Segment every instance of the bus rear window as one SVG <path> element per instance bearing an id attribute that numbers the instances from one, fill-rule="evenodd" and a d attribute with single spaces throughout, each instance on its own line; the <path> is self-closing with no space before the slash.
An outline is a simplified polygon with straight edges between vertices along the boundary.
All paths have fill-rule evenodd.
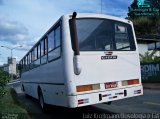
<path id="1" fill-rule="evenodd" d="M 135 42 L 134 39 L 131 25 L 121 22 L 111 20 L 103 19 L 77 19 L 76 22 L 78 38 L 79 45 L 80 51 L 132 51 L 136 50 L 135 46 Z"/>

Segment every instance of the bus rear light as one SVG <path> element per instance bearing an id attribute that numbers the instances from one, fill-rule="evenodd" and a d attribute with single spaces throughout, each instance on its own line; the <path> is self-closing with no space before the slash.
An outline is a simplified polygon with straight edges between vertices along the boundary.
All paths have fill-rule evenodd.
<path id="1" fill-rule="evenodd" d="M 127 81 L 122 81 L 122 86 L 127 86 L 128 85 L 128 81 L 126 80 Z"/>
<path id="2" fill-rule="evenodd" d="M 96 90 L 100 89 L 100 84 L 93 84 L 89 85 L 85 85 L 77 86 L 76 87 L 77 92 L 82 92 L 87 91 Z"/>
<path id="3" fill-rule="evenodd" d="M 86 99 L 79 99 L 78 101 L 78 105 L 82 104 L 89 103 L 89 99 L 88 98 Z"/>
<path id="4" fill-rule="evenodd" d="M 92 86 L 93 90 L 97 90 L 100 89 L 100 84 L 93 84 Z"/>
<path id="5" fill-rule="evenodd" d="M 122 81 L 122 86 L 132 85 L 137 84 L 139 84 L 139 79 L 135 79 L 131 80 L 128 80 Z"/>

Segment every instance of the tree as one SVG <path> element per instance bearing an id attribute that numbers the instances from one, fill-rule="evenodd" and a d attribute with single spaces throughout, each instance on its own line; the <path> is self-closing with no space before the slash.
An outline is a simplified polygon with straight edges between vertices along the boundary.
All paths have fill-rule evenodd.
<path id="1" fill-rule="evenodd" d="M 155 23 L 151 18 L 145 17 L 139 17 L 139 18 L 132 20 L 134 25 L 136 34 L 137 36 L 141 35 L 152 34 L 156 33 L 156 29 L 153 27 L 155 27 Z"/>
<path id="2" fill-rule="evenodd" d="M 137 2 L 138 4 L 138 0 L 134 0 L 130 6 L 128 8 L 129 12 L 128 13 L 128 18 L 130 19 L 134 19 L 136 17 L 134 11 L 131 10 L 133 9 L 137 9 L 138 7 Z"/>
<path id="3" fill-rule="evenodd" d="M 160 9 L 160 0 L 148 0 L 154 7 Z"/>
<path id="4" fill-rule="evenodd" d="M 128 7 L 128 19 L 129 19 L 133 22 L 135 29 L 136 35 L 139 37 L 147 35 L 159 35 L 160 33 L 160 13 L 158 15 L 158 12 L 160 12 L 160 4 L 160 0 L 144 0 L 144 2 L 141 2 L 142 1 L 140 0 L 134 0 L 132 4 Z M 146 15 L 143 15 L 143 9 L 144 11 L 144 12 Z M 152 15 L 148 15 L 148 17 L 147 14 L 149 14 L 152 13 Z M 137 4 L 140 2 L 142 3 L 141 4 Z M 135 14 L 140 14 L 138 15 Z M 158 9 L 159 11 L 157 11 Z"/>
<path id="5" fill-rule="evenodd" d="M 160 0 L 144 0 L 143 2 L 140 0 L 134 0 L 132 4 L 128 7 L 128 17 L 129 19 L 133 19 L 143 16 L 152 17 L 159 16 L 160 14 Z"/>
<path id="6" fill-rule="evenodd" d="M 0 70 L 0 98 L 2 98 L 4 96 L 5 92 L 5 87 L 9 79 L 9 77 L 8 73 L 3 71 L 4 70 Z"/>

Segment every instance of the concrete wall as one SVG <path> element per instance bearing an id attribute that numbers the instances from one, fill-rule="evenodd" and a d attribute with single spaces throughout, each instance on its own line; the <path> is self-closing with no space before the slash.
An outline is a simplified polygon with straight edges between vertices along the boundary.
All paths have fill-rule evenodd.
<path id="1" fill-rule="evenodd" d="M 9 70 L 10 75 L 11 73 L 16 75 L 17 74 L 16 69 L 16 58 L 11 58 L 13 59 L 9 58 L 8 57 Z"/>

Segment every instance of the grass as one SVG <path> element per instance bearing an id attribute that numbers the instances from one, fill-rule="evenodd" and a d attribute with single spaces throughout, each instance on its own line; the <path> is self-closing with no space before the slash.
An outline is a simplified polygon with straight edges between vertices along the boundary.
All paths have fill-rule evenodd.
<path id="1" fill-rule="evenodd" d="M 13 118 L 14 119 L 31 119 L 31 118 L 24 107 L 19 103 L 17 99 L 17 95 L 14 89 L 8 88 L 6 88 L 7 91 L 4 97 L 2 98 L 0 98 L 0 119 L 2 118 L 7 119 Z"/>

